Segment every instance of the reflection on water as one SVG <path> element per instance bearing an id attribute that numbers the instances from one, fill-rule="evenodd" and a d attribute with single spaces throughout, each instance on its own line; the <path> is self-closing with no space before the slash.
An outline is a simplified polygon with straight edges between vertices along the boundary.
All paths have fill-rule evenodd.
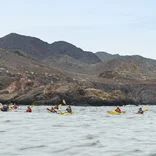
<path id="1" fill-rule="evenodd" d="M 78 113 L 75 115 L 63 115 L 48 113 L 45 106 L 35 106 L 32 113 L 25 113 L 26 106 L 21 106 L 19 110 L 15 112 L 0 112 L 0 156 L 56 156 L 84 156 L 99 156 L 103 155 L 110 156 L 156 156 L 156 151 L 155 147 L 156 143 L 155 139 L 156 133 L 156 129 L 155 120 L 156 116 L 155 112 L 156 106 L 143 106 L 144 109 L 148 109 L 150 110 L 142 115 L 136 114 L 138 107 L 134 106 L 129 106 L 121 107 L 121 109 L 126 111 L 126 114 L 122 115 L 113 115 L 107 114 L 107 111 L 115 110 L 115 107 L 71 107 Z M 61 108 L 65 111 L 65 106 Z"/>

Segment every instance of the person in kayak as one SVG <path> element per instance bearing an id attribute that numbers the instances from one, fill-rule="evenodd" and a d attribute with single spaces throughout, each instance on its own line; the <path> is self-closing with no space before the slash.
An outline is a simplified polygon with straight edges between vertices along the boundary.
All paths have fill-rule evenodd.
<path id="1" fill-rule="evenodd" d="M 1 109 L 1 111 L 6 112 L 10 109 L 9 108 L 7 105 L 4 105 Z"/>
<path id="2" fill-rule="evenodd" d="M 57 106 L 56 104 L 54 107 L 55 110 L 58 110 L 59 108 L 58 104 Z"/>
<path id="3" fill-rule="evenodd" d="M 138 112 L 136 113 L 139 114 L 143 114 L 145 112 L 141 109 L 143 108 L 139 108 Z"/>
<path id="4" fill-rule="evenodd" d="M 32 108 L 31 110 L 30 106 L 28 106 L 28 110 L 27 108 L 26 112 L 32 112 Z"/>
<path id="5" fill-rule="evenodd" d="M 68 113 L 72 113 L 72 111 L 71 106 L 68 106 L 66 110 Z"/>
<path id="6" fill-rule="evenodd" d="M 54 108 L 53 106 L 50 110 L 49 108 L 48 110 L 53 113 L 57 113 L 57 112 Z"/>
<path id="7" fill-rule="evenodd" d="M 18 107 L 15 103 L 13 106 L 13 109 L 17 109 Z"/>
<path id="8" fill-rule="evenodd" d="M 115 110 L 116 112 L 121 113 L 121 110 L 118 106 Z"/>

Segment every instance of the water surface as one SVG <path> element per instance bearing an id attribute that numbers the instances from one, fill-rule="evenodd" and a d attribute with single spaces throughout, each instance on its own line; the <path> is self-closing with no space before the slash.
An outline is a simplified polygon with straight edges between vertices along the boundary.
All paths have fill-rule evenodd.
<path id="1" fill-rule="evenodd" d="M 156 156 L 156 127 L 155 123 L 156 113 L 156 106 L 143 106 L 143 109 L 148 109 L 150 110 L 142 115 L 135 114 L 139 107 L 133 106 L 129 106 L 121 107 L 121 109 L 126 111 L 126 115 L 111 115 L 106 112 L 116 109 L 113 107 L 72 107 L 73 111 L 78 113 L 75 115 L 63 115 L 48 113 L 46 109 L 48 106 L 35 106 L 32 113 L 25 113 L 26 106 L 21 106 L 17 111 L 5 112 L 0 112 L 0 156 L 70 156 L 99 156 L 103 155 L 108 156 Z M 66 109 L 66 107 L 62 107 L 62 111 Z"/>

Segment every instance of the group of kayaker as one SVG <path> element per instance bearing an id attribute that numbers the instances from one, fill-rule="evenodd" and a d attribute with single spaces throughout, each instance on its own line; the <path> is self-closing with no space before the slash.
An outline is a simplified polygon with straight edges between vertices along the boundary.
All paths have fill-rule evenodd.
<path id="1" fill-rule="evenodd" d="M 16 105 L 11 106 L 13 107 L 9 107 L 9 105 L 3 105 L 1 109 L 0 107 L 0 111 L 7 112 L 8 111 L 17 109 L 19 107 Z M 50 109 L 47 108 L 47 110 L 53 113 L 57 113 L 59 108 L 57 104 L 56 106 L 55 106 Z M 68 113 L 72 113 L 72 111 L 71 106 L 68 106 L 66 110 Z M 32 109 L 29 105 L 26 110 L 26 112 L 32 112 Z"/>
<path id="2" fill-rule="evenodd" d="M 143 108 L 139 108 L 138 112 L 136 113 L 139 114 L 143 114 L 145 112 L 141 109 Z M 121 113 L 125 111 L 120 111 L 122 110 L 118 107 L 114 110 L 119 113 Z"/>
<path id="3" fill-rule="evenodd" d="M 8 111 L 17 109 L 18 107 L 15 103 L 13 106 L 9 107 L 9 105 L 3 105 L 1 109 L 0 107 L 0 111 L 7 112 Z M 50 109 L 48 107 L 47 110 L 53 113 L 58 113 L 59 107 L 59 105 L 56 105 Z M 66 109 L 66 110 L 68 113 L 72 113 L 71 105 L 70 107 L 69 105 Z M 28 106 L 26 110 L 26 112 L 32 112 L 32 107 Z"/>
<path id="4" fill-rule="evenodd" d="M 56 105 L 50 109 L 48 107 L 47 110 L 53 113 L 58 113 L 59 107 L 59 105 Z M 66 110 L 68 113 L 72 113 L 72 111 L 71 106 L 68 106 Z M 61 104 L 60 103 L 60 105 L 61 105 Z"/>
<path id="5" fill-rule="evenodd" d="M 10 110 L 14 110 L 18 108 L 18 107 L 15 103 L 13 106 L 9 107 L 9 105 L 3 105 L 2 109 L 1 107 L 0 109 L 1 111 L 6 112 Z"/>
<path id="6" fill-rule="evenodd" d="M 0 107 L 0 111 L 6 112 L 11 110 L 15 110 L 19 108 L 18 107 L 15 103 L 14 105 L 9 107 L 9 105 L 3 105 L 1 109 Z M 30 106 L 29 105 L 26 111 L 27 112 L 32 112 L 32 110 Z"/>
<path id="7" fill-rule="evenodd" d="M 3 105 L 2 109 L 1 107 L 0 110 L 1 111 L 6 112 L 10 110 L 14 110 L 18 108 L 18 107 L 15 103 L 13 106 L 9 107 L 9 105 Z M 46 109 L 50 112 L 55 113 L 60 113 L 58 111 L 60 106 L 62 106 L 62 104 L 58 104 L 60 105 L 56 105 L 50 109 L 48 108 Z M 120 113 L 125 113 L 125 111 L 121 111 L 121 109 L 117 106 L 115 110 L 115 112 Z M 68 113 L 72 113 L 71 105 L 70 107 L 69 105 L 66 109 L 67 114 Z M 26 110 L 26 112 L 32 112 L 32 107 L 28 106 Z M 138 112 L 136 113 L 138 114 L 142 114 L 145 112 L 141 109 L 143 108 L 139 108 Z"/>

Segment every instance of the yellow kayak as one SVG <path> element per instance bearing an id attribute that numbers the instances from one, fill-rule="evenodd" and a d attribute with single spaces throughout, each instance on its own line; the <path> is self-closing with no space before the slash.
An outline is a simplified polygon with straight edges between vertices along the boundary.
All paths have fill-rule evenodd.
<path id="1" fill-rule="evenodd" d="M 70 112 L 60 112 L 61 115 L 67 115 L 76 114 L 76 112 L 68 113 Z"/>
<path id="2" fill-rule="evenodd" d="M 114 111 L 107 111 L 108 113 L 114 115 L 125 114 L 127 112 L 123 111 L 121 113 Z"/>

